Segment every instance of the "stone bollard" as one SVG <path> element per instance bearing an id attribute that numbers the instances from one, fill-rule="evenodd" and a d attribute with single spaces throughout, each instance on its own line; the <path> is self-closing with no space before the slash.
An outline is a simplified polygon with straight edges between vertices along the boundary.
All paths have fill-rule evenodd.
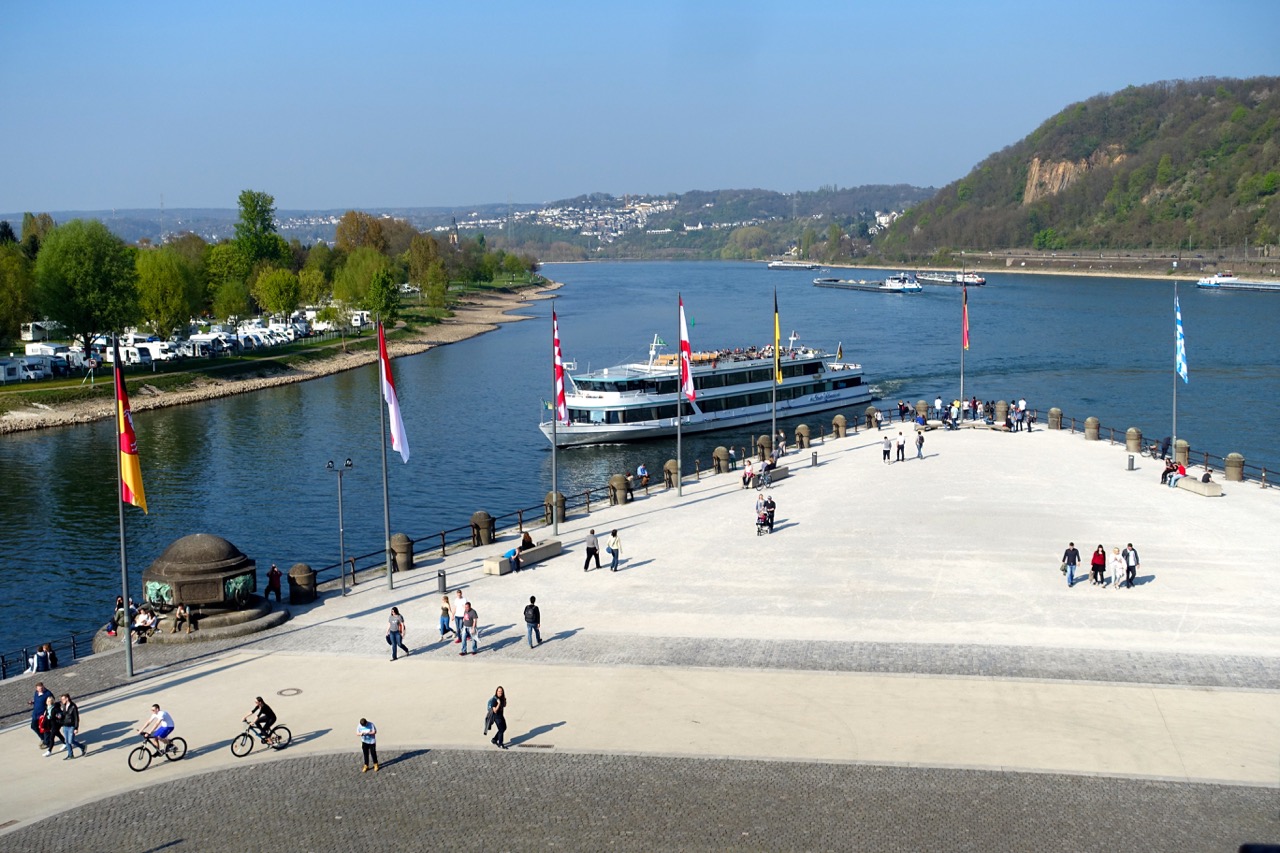
<path id="1" fill-rule="evenodd" d="M 555 511 L 554 522 L 563 522 L 565 519 L 565 512 L 566 500 L 564 494 L 560 492 L 548 492 L 544 499 L 544 523 L 548 525 L 553 524 L 553 506 Z"/>
<path id="2" fill-rule="evenodd" d="M 391 549 L 393 553 L 392 567 L 394 572 L 404 572 L 413 569 L 414 557 L 413 540 L 404 533 L 396 533 L 391 538 Z"/>
<path id="3" fill-rule="evenodd" d="M 801 424 L 796 427 L 795 434 L 795 442 L 798 449 L 807 449 L 811 446 L 810 437 L 810 428 L 805 424 Z"/>
<path id="4" fill-rule="evenodd" d="M 1189 453 L 1190 449 L 1189 442 L 1179 438 L 1174 445 L 1174 457 L 1176 462 L 1185 466 L 1189 465 Z"/>
<path id="5" fill-rule="evenodd" d="M 475 512 L 471 517 L 472 541 L 472 546 L 478 546 L 491 544 L 495 537 L 494 529 L 496 520 L 484 510 Z"/>
<path id="6" fill-rule="evenodd" d="M 292 566 L 288 572 L 289 594 L 291 604 L 305 604 L 316 600 L 316 572 L 306 563 L 297 563 Z"/>
<path id="7" fill-rule="evenodd" d="M 1001 426 L 1005 425 L 1008 415 L 1009 405 L 1006 401 L 998 400 L 995 405 L 994 422 L 996 426 Z"/>
<path id="8" fill-rule="evenodd" d="M 680 475 L 678 464 L 676 459 L 669 459 L 663 466 L 664 483 L 667 488 L 672 488 L 676 487 L 677 479 Z"/>
<path id="9" fill-rule="evenodd" d="M 833 419 L 832 426 L 834 438 L 842 438 L 846 436 L 847 432 L 847 418 L 842 414 L 838 414 Z"/>
<path id="10" fill-rule="evenodd" d="M 1126 451 L 1133 453 L 1141 453 L 1143 437 L 1141 430 L 1135 427 L 1130 427 L 1126 432 Z"/>
<path id="11" fill-rule="evenodd" d="M 875 419 L 875 415 L 878 409 L 874 406 L 868 406 L 864 411 L 865 426 L 868 428 L 874 428 L 876 424 Z"/>
<path id="12" fill-rule="evenodd" d="M 1086 440 L 1096 441 L 1100 439 L 1100 423 L 1098 418 L 1094 417 L 1089 417 L 1085 420 L 1084 431 L 1084 436 Z"/>
<path id="13" fill-rule="evenodd" d="M 1243 467 L 1245 459 L 1242 454 L 1232 452 L 1227 455 L 1224 460 L 1225 474 L 1225 480 L 1231 482 L 1243 482 Z"/>
<path id="14" fill-rule="evenodd" d="M 772 436 L 768 435 L 762 435 L 756 441 L 756 446 L 757 458 L 762 461 L 769 459 L 773 448 Z"/>
<path id="15" fill-rule="evenodd" d="M 714 473 L 728 473 L 731 469 L 730 459 L 728 449 L 724 446 L 717 446 L 713 452 L 712 460 Z"/>
<path id="16" fill-rule="evenodd" d="M 1048 421 L 1048 429 L 1055 430 L 1062 430 L 1062 412 L 1060 408 L 1054 407 L 1049 409 Z"/>
<path id="17" fill-rule="evenodd" d="M 625 475 L 619 474 L 615 474 L 610 477 L 608 481 L 608 492 L 610 505 L 614 505 L 625 504 L 629 499 L 629 484 Z"/>
<path id="18" fill-rule="evenodd" d="M 916 417 L 917 416 L 925 417 L 927 421 L 929 412 L 929 405 L 927 401 L 923 400 L 918 400 L 914 407 Z"/>

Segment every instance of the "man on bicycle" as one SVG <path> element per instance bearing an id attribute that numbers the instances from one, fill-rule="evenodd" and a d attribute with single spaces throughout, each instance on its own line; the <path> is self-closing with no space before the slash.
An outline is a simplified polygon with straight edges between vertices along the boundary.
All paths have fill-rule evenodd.
<path id="1" fill-rule="evenodd" d="M 242 720 L 249 723 L 250 717 L 256 717 L 251 727 L 256 729 L 262 743 L 266 744 L 269 735 L 277 720 L 276 714 L 264 701 L 260 695 L 255 700 L 255 706 Z"/>
<path id="2" fill-rule="evenodd" d="M 158 741 L 162 749 L 168 746 L 168 736 L 174 731 L 175 725 L 172 716 L 166 711 L 162 710 L 158 704 L 152 704 L 151 709 L 152 713 L 150 718 L 139 733 L 145 736 L 149 734 L 153 738 Z"/>

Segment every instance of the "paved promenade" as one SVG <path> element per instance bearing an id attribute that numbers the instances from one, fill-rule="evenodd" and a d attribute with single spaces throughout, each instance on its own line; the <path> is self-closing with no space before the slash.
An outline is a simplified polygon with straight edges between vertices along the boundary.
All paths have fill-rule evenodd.
<path id="1" fill-rule="evenodd" d="M 268 634 L 185 647 L 145 646 L 136 650 L 141 677 L 123 685 L 121 654 L 104 654 L 51 674 L 46 684 L 81 696 L 86 759 L 43 758 L 24 722 L 32 678 L 0 682 L 3 721 L 19 726 L 0 734 L 0 755 L 20 782 L 0 796 L 5 849 L 140 848 L 184 842 L 191 849 L 245 849 L 250 840 L 282 849 L 361 849 L 387 843 L 382 828 L 415 833 L 416 846 L 833 849 L 1232 849 L 1241 842 L 1280 840 L 1280 588 L 1265 560 L 1280 517 L 1280 492 L 1230 483 L 1218 500 L 1158 486 L 1159 468 L 1145 459 L 1130 473 L 1124 449 L 1062 433 L 1002 434 L 929 432 L 926 459 L 883 465 L 875 432 L 834 441 L 788 459 L 794 475 L 778 483 L 775 534 L 755 536 L 752 492 L 725 474 L 568 521 L 560 527 L 567 553 L 516 576 L 484 577 L 480 561 L 509 543 L 454 555 L 398 579 L 394 593 L 379 581 L 294 611 L 294 619 Z M 1086 554 L 1134 542 L 1143 558 L 1135 590 L 1066 585 L 1057 567 L 1068 539 Z M 171 710 L 192 750 L 184 761 L 132 774 L 123 759 L 152 700 Z M 288 751 L 235 759 L 226 747 L 257 693 L 267 698 L 296 736 Z M 481 613 L 481 655 L 458 657 L 456 644 L 437 642 L 439 566 Z M 621 531 L 622 570 L 582 572 L 582 540 L 588 528 Z M 499 683 L 509 692 L 509 752 L 498 752 L 480 735 L 485 701 Z M 385 765 L 376 778 L 361 777 L 354 724 L 363 715 L 378 723 Z M 391 603 L 405 613 L 412 655 L 390 663 L 382 634 Z M 542 608 L 544 645 L 528 649 L 520 614 L 531 593 Z M 222 816 L 135 824 L 165 802 Z M 249 821 L 221 842 L 229 813 Z M 271 804 L 272 820 L 254 818 L 256 802 Z"/>

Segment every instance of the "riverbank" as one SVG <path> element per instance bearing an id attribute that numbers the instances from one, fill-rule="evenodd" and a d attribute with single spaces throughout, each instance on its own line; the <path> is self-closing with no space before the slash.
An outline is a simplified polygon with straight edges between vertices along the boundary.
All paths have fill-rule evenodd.
<path id="1" fill-rule="evenodd" d="M 289 368 L 275 375 L 227 379 L 201 378 L 192 386 L 173 391 L 164 391 L 146 384 L 131 392 L 131 408 L 135 412 L 189 404 L 303 382 L 370 364 L 378 358 L 375 350 L 346 351 L 335 347 L 331 356 Z M 561 287 L 561 283 L 551 282 L 546 286 L 531 290 L 468 295 L 453 308 L 453 315 L 438 324 L 422 328 L 411 335 L 388 341 L 388 354 L 393 358 L 420 354 L 438 346 L 459 342 L 496 329 L 502 324 L 530 318 L 510 313 L 527 302 L 550 298 L 550 294 Z M 98 421 L 114 416 L 114 401 L 100 399 L 47 406 L 43 404 L 13 410 L 0 415 L 0 435 Z"/>

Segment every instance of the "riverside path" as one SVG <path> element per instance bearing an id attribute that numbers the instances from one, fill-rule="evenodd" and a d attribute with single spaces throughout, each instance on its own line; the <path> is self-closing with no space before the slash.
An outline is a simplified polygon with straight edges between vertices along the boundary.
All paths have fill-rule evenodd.
<path id="1" fill-rule="evenodd" d="M 414 847 L 632 849 L 1219 849 L 1280 838 L 1274 801 L 1280 784 L 1280 587 L 1265 560 L 1280 517 L 1280 492 L 1227 482 L 1221 499 L 1160 487 L 1157 466 L 1144 458 L 1129 472 L 1124 448 L 1047 430 L 1011 435 L 968 429 L 928 435 L 925 459 L 882 465 L 875 431 L 848 436 L 787 457 L 791 476 L 775 484 L 776 532 L 757 537 L 751 492 L 732 473 L 688 481 L 683 499 L 668 490 L 561 524 L 564 555 L 513 576 L 482 575 L 482 559 L 511 547 L 511 540 L 422 563 L 390 592 L 375 582 L 302 608 L 274 631 L 236 640 L 138 648 L 140 676 L 124 684 L 120 654 L 108 652 L 43 675 L 51 690 L 78 696 L 89 754 L 72 762 L 43 757 L 25 723 L 31 677 L 0 682 L 0 755 L 11 776 L 0 799 L 4 849 L 370 849 L 400 835 Z M 1142 561 L 1135 588 L 1067 587 L 1058 565 L 1069 540 L 1083 553 L 1135 543 Z M 171 712 L 191 749 L 186 759 L 132 774 L 124 759 L 153 700 Z M 460 657 L 455 644 L 438 642 L 435 572 L 441 566 L 481 614 L 480 655 Z M 295 735 L 288 750 L 236 759 L 227 748 L 255 695 L 264 695 Z M 581 571 L 587 529 L 621 532 L 621 571 Z M 500 683 L 509 695 L 507 753 L 480 736 L 486 699 Z M 383 764 L 378 774 L 360 774 L 355 725 L 362 715 L 377 723 Z M 391 663 L 383 640 L 386 612 L 395 603 L 406 617 L 411 655 Z M 520 611 L 531 594 L 542 608 L 544 644 L 528 648 Z"/>

